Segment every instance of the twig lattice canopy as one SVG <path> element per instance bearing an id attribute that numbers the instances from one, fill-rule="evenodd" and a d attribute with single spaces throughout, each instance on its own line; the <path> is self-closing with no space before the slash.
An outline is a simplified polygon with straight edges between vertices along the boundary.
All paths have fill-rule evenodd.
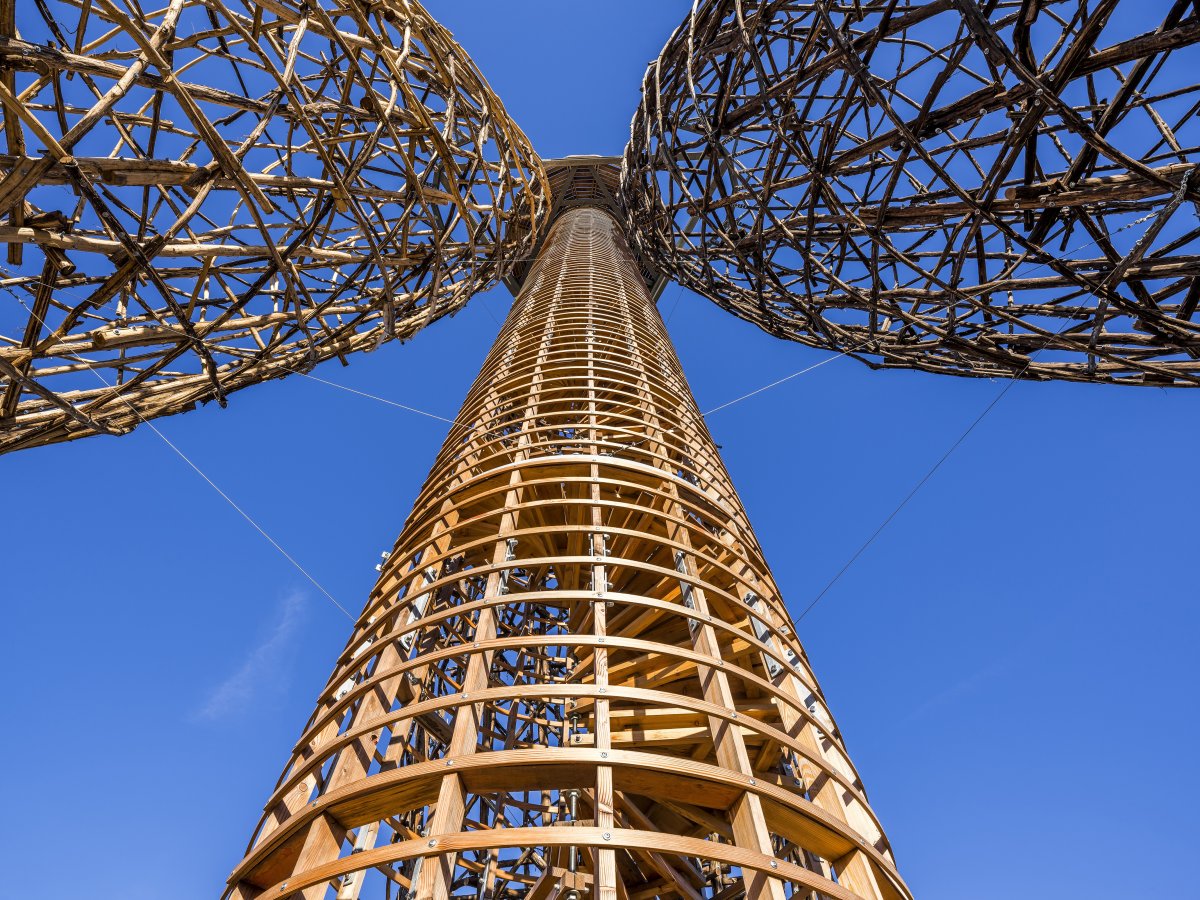
<path id="1" fill-rule="evenodd" d="M 257 382 L 411 335 L 502 275 L 510 259 L 526 252 L 505 235 L 535 236 L 543 226 L 546 192 L 540 161 L 467 56 L 417 3 L 397 0 L 171 0 L 151 13 L 119 0 L 0 0 L 0 102 L 4 111 L 0 169 L 0 239 L 8 253 L 0 284 L 0 451 L 102 433 L 123 433 L 143 419 L 182 411 Z"/>
<path id="2" fill-rule="evenodd" d="M 648 70 L 625 158 L 623 190 L 632 242 L 664 272 L 773 334 L 815 346 L 850 352 L 875 366 L 903 366 L 953 374 L 1189 386 L 1200 384 L 1200 227 L 1200 86 L 1195 82 L 1200 19 L 1191 0 L 1153 4 L 1073 0 L 979 2 L 943 0 L 855 3 L 702 0 Z"/>
<path id="3" fill-rule="evenodd" d="M 782 898 L 811 892 L 838 900 L 910 898 L 804 652 L 617 221 L 598 208 L 576 208 L 561 213 L 449 435 L 266 810 L 226 896 L 353 900 L 390 882 L 417 900 L 463 896 L 535 900 L 586 894 L 598 900 L 650 896 Z"/>

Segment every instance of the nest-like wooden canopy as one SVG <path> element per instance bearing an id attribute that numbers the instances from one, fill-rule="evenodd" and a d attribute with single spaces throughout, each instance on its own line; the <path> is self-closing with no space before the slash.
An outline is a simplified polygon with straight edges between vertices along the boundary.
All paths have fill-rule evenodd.
<path id="1" fill-rule="evenodd" d="M 418 4 L 399 0 L 172 0 L 150 10 L 131 0 L 0 0 L 0 100 L 4 113 L 0 168 L 0 242 L 8 246 L 0 287 L 0 451 L 130 429 L 143 419 L 182 411 L 254 383 L 411 335 L 502 275 L 509 258 L 524 254 L 507 236 L 514 218 L 526 243 L 543 227 L 546 193 L 544 171 L 529 144 L 463 51 Z"/>
<path id="2" fill-rule="evenodd" d="M 1200 202 L 1200 92 L 1196 72 L 1200 20 L 1193 2 L 1136 4 L 1105 0 L 901 0 L 873 3 L 707 1 L 698 3 L 648 72 L 625 158 L 623 189 L 631 241 L 666 274 L 778 336 L 851 353 L 874 365 L 905 366 L 945 373 L 1167 385 L 1200 385 L 1200 236 L 1195 205 Z"/>
<path id="3" fill-rule="evenodd" d="M 1109 0 L 900 0 L 872 3 L 706 0 L 697 4 L 648 72 L 618 185 L 606 185 L 644 271 L 674 278 L 778 336 L 855 355 L 870 364 L 961 374 L 1163 385 L 1200 385 L 1198 206 L 1200 202 L 1200 92 L 1191 65 L 1200 31 L 1195 4 L 1179 0 L 1144 8 Z M 132 0 L 0 0 L 0 244 L 0 452 L 132 428 L 140 421 L 224 398 L 236 389 L 412 335 L 506 273 L 515 287 L 541 241 L 552 206 L 546 169 L 466 55 L 413 0 L 174 0 L 148 11 Z"/>

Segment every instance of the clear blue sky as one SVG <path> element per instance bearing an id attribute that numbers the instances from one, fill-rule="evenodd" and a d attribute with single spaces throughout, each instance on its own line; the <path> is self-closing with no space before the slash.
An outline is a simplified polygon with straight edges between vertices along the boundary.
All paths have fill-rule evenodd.
<path id="1" fill-rule="evenodd" d="M 1200 439 L 1200 392 L 1019 383 L 800 627 L 802 637 L 918 900 L 1144 897 L 1148 881 L 1160 897 L 1197 897 L 1189 866 L 1195 838 L 1197 710 L 1195 526 L 1200 490 L 1187 458 Z M 77 896 L 131 900 L 215 900 L 344 640 L 348 621 L 145 427 L 122 439 L 100 438 L 2 457 L 3 675 L 10 707 L 0 763 L 6 775 L 0 843 L 8 872 L 0 898 Z M 879 372 L 843 358 L 711 418 L 711 425 L 792 609 L 802 609 L 1003 385 L 916 373 Z M 379 551 L 391 545 L 445 432 L 443 424 L 297 378 L 233 395 L 230 406 L 159 421 L 159 427 L 353 611 L 371 587 Z M 429 7 L 461 39 L 543 156 L 621 152 L 644 68 L 690 5 L 685 2 L 438 2 Z M 499 289 L 408 343 L 318 370 L 321 376 L 448 416 L 455 411 L 510 301 Z M 705 409 L 825 358 L 824 353 L 777 341 L 672 285 L 661 301 L 695 392 Z"/>

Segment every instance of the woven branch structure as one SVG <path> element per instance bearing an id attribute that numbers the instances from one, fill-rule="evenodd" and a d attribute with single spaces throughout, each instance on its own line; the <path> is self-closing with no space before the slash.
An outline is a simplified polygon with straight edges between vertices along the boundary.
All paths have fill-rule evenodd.
<path id="1" fill-rule="evenodd" d="M 1191 386 L 1200 384 L 1200 228 L 1200 88 L 1196 76 L 1200 20 L 1191 0 L 1147 4 L 1100 0 L 903 0 L 875 3 L 700 0 L 647 73 L 624 162 L 622 189 L 631 240 L 661 271 L 777 336 L 850 353 L 871 364 L 967 375 Z"/>
<path id="2" fill-rule="evenodd" d="M 562 211 L 455 423 L 255 831 L 249 850 L 231 877 L 227 898 L 358 898 L 362 893 L 406 898 L 486 897 L 534 900 L 749 897 L 908 898 L 887 842 L 824 701 L 742 507 L 694 402 L 658 312 L 615 219 L 599 206 Z"/>
<path id="3" fill-rule="evenodd" d="M 412 335 L 503 275 L 510 259 L 526 252 L 507 235 L 537 236 L 547 212 L 545 175 L 533 150 L 463 51 L 415 1 L 400 0 L 170 0 L 150 13 L 122 0 L 0 0 L 0 103 L 4 112 L 0 168 L 0 240 L 8 249 L 0 280 L 0 452 L 100 433 L 125 433 L 143 419 L 180 412 L 243 387 Z"/>

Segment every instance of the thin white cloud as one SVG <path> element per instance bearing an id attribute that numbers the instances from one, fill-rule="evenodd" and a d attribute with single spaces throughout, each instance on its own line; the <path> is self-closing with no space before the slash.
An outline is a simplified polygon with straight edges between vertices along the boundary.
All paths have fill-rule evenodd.
<path id="1" fill-rule="evenodd" d="M 265 690 L 280 690 L 286 681 L 286 669 L 292 647 L 292 640 L 300 626 L 306 610 L 305 595 L 297 591 L 286 595 L 279 605 L 273 626 L 262 641 L 252 649 L 239 667 L 214 688 L 193 715 L 195 719 L 213 721 L 246 709 L 257 694 Z"/>
<path id="2" fill-rule="evenodd" d="M 979 669 L 972 674 L 956 681 L 944 689 L 928 698 L 914 708 L 904 717 L 904 721 L 914 720 L 927 715 L 970 694 L 990 680 L 1004 675 L 1017 659 L 1019 653 L 1010 653 L 986 666 Z"/>

